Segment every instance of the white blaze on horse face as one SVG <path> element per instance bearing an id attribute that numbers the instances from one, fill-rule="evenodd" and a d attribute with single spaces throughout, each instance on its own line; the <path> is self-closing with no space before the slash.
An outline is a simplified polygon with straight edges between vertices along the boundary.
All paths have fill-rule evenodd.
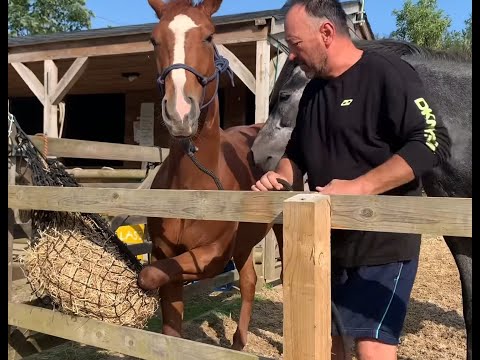
<path id="1" fill-rule="evenodd" d="M 185 64 L 185 39 L 188 31 L 198 26 L 191 18 L 182 14 L 174 17 L 174 18 L 170 23 L 168 27 L 174 34 L 175 41 L 174 46 L 173 64 Z M 176 109 L 180 117 L 181 121 L 183 121 L 185 115 L 189 113 L 192 105 L 185 101 L 184 88 L 186 81 L 186 70 L 182 69 L 174 69 L 171 73 L 172 79 L 174 83 L 176 104 Z"/>

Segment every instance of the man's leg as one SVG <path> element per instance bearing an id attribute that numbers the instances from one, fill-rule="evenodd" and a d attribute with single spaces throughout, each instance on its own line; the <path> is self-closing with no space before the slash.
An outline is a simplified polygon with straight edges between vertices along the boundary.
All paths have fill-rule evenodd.
<path id="1" fill-rule="evenodd" d="M 357 339 L 356 344 L 356 353 L 358 360 L 373 360 L 380 359 L 391 360 L 389 359 L 396 360 L 397 358 L 397 345 L 392 345 L 383 343 L 377 340 L 371 339 Z"/>
<path id="2" fill-rule="evenodd" d="M 418 266 L 418 259 L 414 260 L 375 266 L 363 266 L 355 268 L 339 269 L 332 269 L 332 298 L 340 314 L 342 325 L 347 336 L 356 339 L 356 352 L 358 360 L 397 360 L 397 348 Z M 335 325 L 332 329 L 332 359 L 340 360 L 352 358 L 343 356 L 342 342 L 338 330 Z"/>

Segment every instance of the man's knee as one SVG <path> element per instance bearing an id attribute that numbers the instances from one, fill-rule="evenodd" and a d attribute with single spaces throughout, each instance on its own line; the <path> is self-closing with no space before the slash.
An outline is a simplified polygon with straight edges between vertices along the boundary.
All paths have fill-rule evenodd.
<path id="1" fill-rule="evenodd" d="M 397 360 L 397 345 L 393 345 L 384 343 L 374 339 L 365 338 L 361 339 L 356 339 L 356 355 L 359 360 Z"/>

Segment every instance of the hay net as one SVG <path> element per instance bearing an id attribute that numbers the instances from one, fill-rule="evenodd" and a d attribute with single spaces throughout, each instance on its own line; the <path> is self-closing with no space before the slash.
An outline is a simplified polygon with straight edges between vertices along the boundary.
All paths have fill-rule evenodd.
<path id="1" fill-rule="evenodd" d="M 110 227 L 106 220 L 97 214 L 31 210 L 32 236 L 29 246 L 20 259 L 24 267 L 25 274 L 35 296 L 42 298 L 48 297 L 56 308 L 67 314 L 83 316 L 117 324 L 140 328 L 145 326 L 149 318 L 153 316 L 158 306 L 158 291 L 145 292 L 137 286 L 137 277 L 142 265 Z M 10 113 L 9 120 L 13 119 L 16 132 L 9 131 L 9 139 L 14 132 L 15 155 L 23 158 L 31 172 L 32 184 L 36 186 L 80 187 L 78 183 L 66 170 L 62 163 L 55 159 L 48 158 L 38 150 Z"/>

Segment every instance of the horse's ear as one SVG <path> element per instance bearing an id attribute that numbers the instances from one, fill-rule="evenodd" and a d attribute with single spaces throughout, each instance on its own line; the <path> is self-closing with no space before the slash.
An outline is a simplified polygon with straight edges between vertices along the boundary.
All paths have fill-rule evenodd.
<path id="1" fill-rule="evenodd" d="M 222 2 L 222 0 L 205 0 L 199 5 L 208 16 L 210 16 L 215 13 L 219 9 Z"/>
<path id="2" fill-rule="evenodd" d="M 156 14 L 158 18 L 159 19 L 160 19 L 164 8 L 165 4 L 162 0 L 148 0 L 149 5 L 152 7 Z"/>

